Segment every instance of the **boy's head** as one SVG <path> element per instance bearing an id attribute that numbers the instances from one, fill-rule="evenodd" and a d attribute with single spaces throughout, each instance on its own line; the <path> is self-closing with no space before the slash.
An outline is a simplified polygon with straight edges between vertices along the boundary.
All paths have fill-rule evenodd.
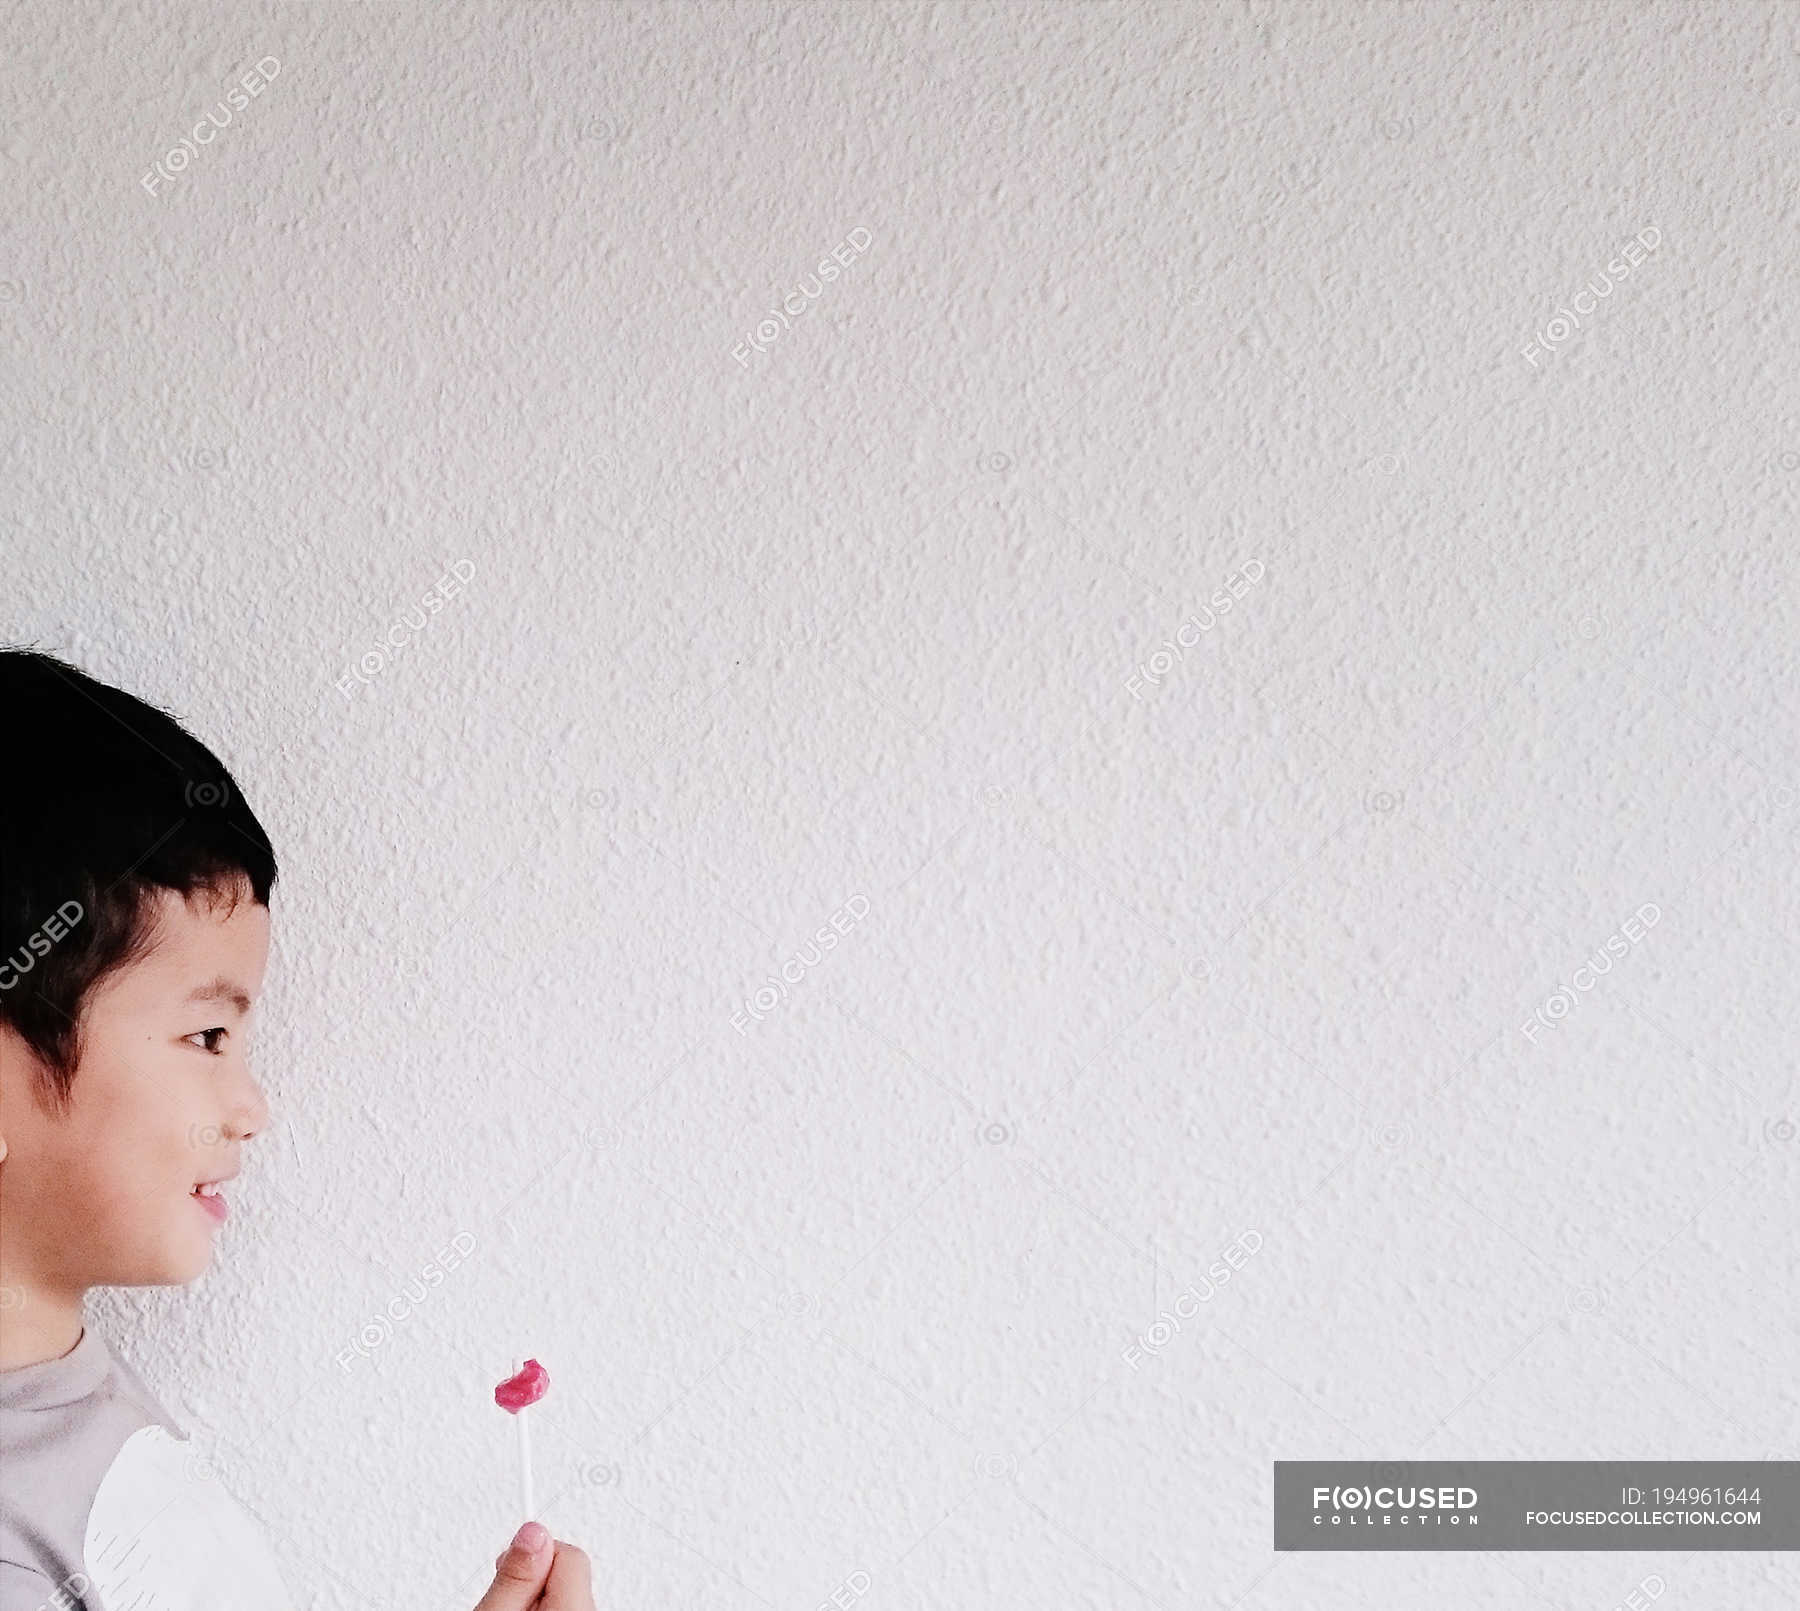
<path id="1" fill-rule="evenodd" d="M 268 898 L 277 872 L 269 840 L 219 760 L 166 713 L 47 654 L 0 648 L 0 715 L 10 783 L 0 794 L 0 1283 L 58 1308 L 92 1285 L 158 1284 L 191 1281 L 205 1268 L 220 1215 L 194 1189 L 237 1173 L 241 1143 L 264 1125 L 268 1111 L 245 1058 L 250 1007 L 261 992 L 269 945 Z"/>

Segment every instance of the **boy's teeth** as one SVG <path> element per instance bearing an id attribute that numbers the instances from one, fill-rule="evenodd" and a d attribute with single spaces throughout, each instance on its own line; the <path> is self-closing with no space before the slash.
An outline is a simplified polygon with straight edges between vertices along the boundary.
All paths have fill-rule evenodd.
<path id="1" fill-rule="evenodd" d="M 212 1195 L 216 1195 L 218 1189 L 216 1183 L 202 1183 L 195 1188 L 196 1194 Z"/>

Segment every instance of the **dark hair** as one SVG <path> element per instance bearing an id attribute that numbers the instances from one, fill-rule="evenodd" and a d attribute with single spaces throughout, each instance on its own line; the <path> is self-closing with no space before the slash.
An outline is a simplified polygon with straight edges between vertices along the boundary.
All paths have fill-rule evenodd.
<path id="1" fill-rule="evenodd" d="M 66 1111 L 82 1048 L 82 1006 L 103 977 L 143 956 L 152 945 L 160 890 L 234 901 L 246 879 L 256 901 L 266 907 L 277 869 L 270 841 L 223 764 L 167 712 L 97 680 L 50 653 L 0 647 L 0 728 L 12 781 L 0 794 L 0 1022 L 11 1026 L 37 1056 L 37 1093 L 50 1112 Z"/>

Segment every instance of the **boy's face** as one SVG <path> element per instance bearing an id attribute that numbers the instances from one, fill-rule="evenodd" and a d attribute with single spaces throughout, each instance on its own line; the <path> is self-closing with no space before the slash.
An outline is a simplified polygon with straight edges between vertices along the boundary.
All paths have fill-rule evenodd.
<path id="1" fill-rule="evenodd" d="M 8 1278 L 69 1290 L 94 1285 L 176 1284 L 193 1280 L 207 1267 L 221 1217 L 194 1194 L 196 1185 L 236 1174 L 242 1142 L 267 1121 L 267 1105 L 246 1061 L 249 1015 L 237 994 L 253 1005 L 262 988 L 269 947 L 269 911 L 251 896 L 246 882 L 234 908 L 197 891 L 190 904 L 174 891 L 161 891 L 155 944 L 145 957 L 103 978 L 84 1005 L 81 1055 L 66 1116 L 47 1115 L 31 1098 L 29 1055 L 10 1029 L 0 1027 L 0 1134 L 7 1148 L 0 1169 L 0 1211 Z"/>

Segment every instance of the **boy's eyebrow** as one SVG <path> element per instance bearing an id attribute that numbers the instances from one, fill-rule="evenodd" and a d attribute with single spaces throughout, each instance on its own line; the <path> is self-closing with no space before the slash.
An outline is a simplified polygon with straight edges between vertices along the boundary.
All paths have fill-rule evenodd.
<path id="1" fill-rule="evenodd" d="M 189 1003 L 212 1001 L 225 1001 L 236 1007 L 240 1015 L 248 1015 L 252 1004 L 248 994 L 226 977 L 220 976 L 195 988 L 186 999 Z"/>

